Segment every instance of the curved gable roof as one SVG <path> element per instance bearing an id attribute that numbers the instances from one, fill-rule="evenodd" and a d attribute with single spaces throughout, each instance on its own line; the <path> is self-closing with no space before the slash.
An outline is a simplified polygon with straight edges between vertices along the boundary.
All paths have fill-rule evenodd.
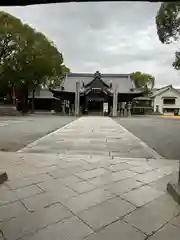
<path id="1" fill-rule="evenodd" d="M 172 89 L 178 93 L 179 95 L 180 93 L 177 89 L 173 88 L 172 84 L 169 85 L 165 86 L 155 91 L 150 97 L 153 97 L 151 98 L 158 96 L 162 94 L 170 89 Z"/>
<path id="2" fill-rule="evenodd" d="M 110 85 L 111 82 L 112 84 L 112 88 L 115 88 L 116 84 L 118 89 L 117 91 L 120 93 L 132 93 L 132 89 L 135 89 L 135 87 L 134 83 L 131 78 L 131 74 L 101 74 L 101 79 L 105 84 Z M 76 81 L 80 81 L 81 87 L 82 87 L 84 81 L 85 86 L 86 85 L 91 82 L 94 78 L 94 74 L 86 73 L 69 73 L 65 76 L 64 80 L 61 85 L 62 86 L 64 87 L 64 91 L 69 92 L 75 92 L 76 86 Z"/>

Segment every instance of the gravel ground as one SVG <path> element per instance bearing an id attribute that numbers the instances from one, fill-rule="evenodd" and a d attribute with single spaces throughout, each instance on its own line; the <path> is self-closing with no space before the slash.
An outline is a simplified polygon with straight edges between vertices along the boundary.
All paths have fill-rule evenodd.
<path id="1" fill-rule="evenodd" d="M 54 116 L 53 116 L 49 114 L 37 114 L 35 115 L 28 116 L 22 117 L 0 117 L 0 151 L 16 151 L 22 148 L 28 144 L 45 135 L 63 126 L 76 119 L 76 117 Z"/>
<path id="2" fill-rule="evenodd" d="M 165 119 L 158 117 L 133 117 L 131 118 L 116 118 L 115 120 L 139 138 L 146 143 L 153 149 L 162 156 L 168 159 L 175 159 L 180 160 L 180 119 Z"/>

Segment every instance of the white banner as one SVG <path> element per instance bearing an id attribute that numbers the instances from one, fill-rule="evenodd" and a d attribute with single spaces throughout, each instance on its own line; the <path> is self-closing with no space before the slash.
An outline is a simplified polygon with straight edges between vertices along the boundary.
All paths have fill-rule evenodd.
<path id="1" fill-rule="evenodd" d="M 104 102 L 103 105 L 103 112 L 108 112 L 108 102 Z"/>

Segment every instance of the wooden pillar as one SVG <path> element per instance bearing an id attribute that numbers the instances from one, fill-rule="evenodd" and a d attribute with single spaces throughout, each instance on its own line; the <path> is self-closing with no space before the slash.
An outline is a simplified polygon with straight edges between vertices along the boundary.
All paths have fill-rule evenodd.
<path id="1" fill-rule="evenodd" d="M 76 81 L 76 85 L 75 100 L 75 116 L 79 116 L 79 111 L 80 101 L 80 97 L 79 90 L 80 82 L 78 81 Z"/>
<path id="2" fill-rule="evenodd" d="M 117 116 L 117 106 L 118 98 L 117 85 L 115 85 L 115 88 L 113 94 L 113 114 L 112 114 L 114 117 Z"/>

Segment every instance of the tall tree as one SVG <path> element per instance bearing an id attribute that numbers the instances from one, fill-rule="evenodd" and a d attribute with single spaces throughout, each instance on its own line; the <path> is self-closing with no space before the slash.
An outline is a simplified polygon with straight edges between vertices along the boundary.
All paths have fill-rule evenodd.
<path id="1" fill-rule="evenodd" d="M 20 20 L 14 17 L 9 14 L 4 12 L 0 12 L 0 90 L 3 95 L 6 91 L 8 93 L 12 87 L 12 81 L 11 83 L 12 75 L 12 71 L 11 73 L 12 67 L 10 70 L 9 64 L 14 57 L 18 50 L 21 42 L 21 38 L 20 38 L 23 27 L 23 25 Z"/>
<path id="2" fill-rule="evenodd" d="M 156 18 L 157 33 L 160 41 L 163 43 L 172 43 L 170 42 L 179 40 L 180 34 L 180 2 L 165 2 L 163 3 L 162 3 L 157 13 Z"/>
<path id="3" fill-rule="evenodd" d="M 175 41 L 179 41 L 180 37 L 180 2 L 165 2 L 163 3 L 162 3 L 158 12 L 157 13 L 156 18 L 157 32 L 159 39 L 162 43 L 169 44 Z M 176 51 L 175 54 L 175 58 L 172 64 L 172 65 L 176 70 L 180 70 L 180 52 Z"/>
<path id="4" fill-rule="evenodd" d="M 146 92 L 152 91 L 151 90 L 154 86 L 155 82 L 155 78 L 151 75 L 146 73 L 143 73 L 139 71 L 132 73 L 132 78 L 134 82 L 136 87 L 141 89 Z"/>
<path id="5" fill-rule="evenodd" d="M 9 14 L 0 11 L 0 22 L 4 22 L 2 27 L 0 23 L 0 86 L 6 85 L 7 87 L 15 89 L 22 104 L 25 109 L 27 106 L 28 92 L 33 90 L 33 96 L 36 89 L 39 86 L 47 84 L 48 85 L 50 84 L 49 79 L 56 78 L 62 76 L 63 72 L 66 67 L 63 63 L 63 56 L 57 49 L 53 42 L 49 41 L 43 34 L 36 31 L 26 24 L 24 24 L 19 20 Z"/>

